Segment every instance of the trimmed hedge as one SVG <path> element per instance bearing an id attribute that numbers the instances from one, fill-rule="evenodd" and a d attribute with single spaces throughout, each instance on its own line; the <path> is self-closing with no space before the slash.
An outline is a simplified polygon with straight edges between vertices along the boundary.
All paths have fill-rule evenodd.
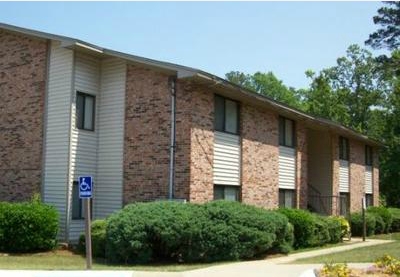
<path id="1" fill-rule="evenodd" d="M 56 238 L 58 230 L 58 214 L 55 208 L 37 201 L 32 202 L 14 203 L 0 202 L 0 251 L 18 253 L 40 251 L 53 249 L 56 245 Z"/>
<path id="2" fill-rule="evenodd" d="M 92 249 L 92 253 L 93 257 L 100 257 L 104 258 L 105 256 L 106 234 L 106 230 L 107 224 L 106 220 L 96 220 L 91 223 L 91 233 Z M 86 252 L 86 250 L 85 235 L 83 234 L 79 237 L 78 250 L 84 253 Z"/>
<path id="3" fill-rule="evenodd" d="M 331 216 L 329 217 L 321 217 L 326 223 L 328 229 L 329 237 L 329 241 L 326 242 L 328 243 L 336 243 L 341 242 L 344 236 L 342 230 L 342 220 L 338 217 Z"/>
<path id="4" fill-rule="evenodd" d="M 390 230 L 392 232 L 400 232 L 400 209 L 396 208 L 388 208 L 388 210 L 392 216 L 392 222 Z"/>
<path id="5" fill-rule="evenodd" d="M 329 243 L 335 243 L 341 241 L 342 237 L 341 233 L 342 233 L 340 220 L 333 217 L 324 217 L 304 210 L 283 208 L 278 210 L 281 213 L 288 217 L 289 221 L 294 226 L 294 249 L 303 248 L 323 245 Z"/>
<path id="6" fill-rule="evenodd" d="M 388 233 L 390 230 L 392 223 L 392 215 L 389 210 L 385 207 L 382 206 L 378 207 L 374 207 L 372 206 L 367 208 L 367 213 L 369 213 L 377 215 L 381 217 L 384 223 L 383 230 L 381 233 Z M 381 231 L 379 228 L 377 231 Z"/>
<path id="7" fill-rule="evenodd" d="M 355 213 L 351 213 L 351 234 L 354 236 L 362 236 L 363 229 L 363 225 L 362 214 L 359 212 Z M 367 236 L 373 235 L 375 234 L 376 222 L 376 216 L 372 214 L 368 213 L 366 213 L 366 230 Z"/>
<path id="8" fill-rule="evenodd" d="M 344 237 L 349 237 L 351 232 L 350 224 L 346 218 L 342 216 L 331 216 L 340 222 L 341 228 L 341 236 L 340 234 L 341 239 L 342 241 Z"/>
<path id="9" fill-rule="evenodd" d="M 194 262 L 248 259 L 274 251 L 286 252 L 290 250 L 293 239 L 292 229 L 286 217 L 278 213 L 234 202 L 224 201 L 215 201 L 207 204 L 199 205 L 189 203 L 185 204 L 173 202 L 158 202 L 131 204 L 111 216 L 107 221 L 106 249 L 105 256 L 110 262 L 135 263 L 144 263 L 156 261 Z"/>
<path id="10" fill-rule="evenodd" d="M 385 221 L 383 219 L 379 214 L 375 213 L 367 213 L 375 217 L 376 225 L 375 224 L 375 229 L 374 233 L 377 234 L 381 234 L 385 233 L 386 227 Z"/>

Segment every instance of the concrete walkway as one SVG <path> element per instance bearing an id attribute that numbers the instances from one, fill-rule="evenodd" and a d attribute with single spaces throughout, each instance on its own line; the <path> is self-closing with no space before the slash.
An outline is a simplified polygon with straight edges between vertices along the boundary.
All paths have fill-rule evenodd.
<path id="1" fill-rule="evenodd" d="M 182 272 L 160 272 L 138 271 L 107 271 L 103 270 L 95 271 L 39 271 L 17 270 L 0 270 L 1 277 L 79 277 L 172 277 L 219 277 L 223 276 L 236 277 L 242 276 L 251 277 L 298 277 L 305 272 L 311 272 L 312 269 L 322 267 L 322 264 L 289 264 L 300 258 L 307 258 L 312 257 L 349 250 L 362 247 L 370 246 L 392 242 L 389 240 L 368 240 L 364 242 L 353 237 L 352 242 L 345 245 L 329 248 L 292 254 L 281 257 L 255 261 L 241 262 L 231 263 L 194 270 Z M 362 264 L 348 264 L 349 267 L 360 268 L 365 268 L 371 265 L 369 262 Z M 303 274 L 304 277 L 311 275 Z"/>
<path id="2" fill-rule="evenodd" d="M 346 245 L 323 249 L 297 253 L 281 257 L 255 261 L 231 263 L 215 266 L 190 271 L 171 273 L 149 272 L 134 272 L 132 277 L 219 277 L 223 276 L 236 277 L 242 276 L 251 277 L 298 277 L 305 271 L 316 268 L 321 268 L 323 264 L 288 264 L 302 258 L 306 258 L 344 251 L 346 251 L 357 248 L 382 244 L 392 242 L 389 240 L 368 240 L 364 242 L 357 238 L 353 238 L 351 242 L 346 243 Z M 359 268 L 365 268 L 371 265 L 371 263 L 362 263 L 360 264 L 349 264 L 350 267 Z"/>

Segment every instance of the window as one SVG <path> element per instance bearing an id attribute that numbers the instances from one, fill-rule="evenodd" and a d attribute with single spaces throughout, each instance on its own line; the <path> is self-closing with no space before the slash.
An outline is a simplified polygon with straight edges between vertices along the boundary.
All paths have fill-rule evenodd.
<path id="1" fill-rule="evenodd" d="M 339 137 L 339 159 L 344 160 L 349 160 L 349 143 L 348 139 L 347 139 L 343 137 Z"/>
<path id="2" fill-rule="evenodd" d="M 295 194 L 294 190 L 286 189 L 279 189 L 279 207 L 292 208 L 296 207 L 295 206 Z"/>
<path id="3" fill-rule="evenodd" d="M 91 95 L 86 94 L 79 92 L 77 92 L 76 107 L 76 125 L 78 129 L 88 130 L 93 131 L 94 129 L 94 121 L 95 101 L 95 97 Z"/>
<path id="4" fill-rule="evenodd" d="M 365 165 L 370 166 L 372 166 L 373 162 L 373 150 L 371 146 L 366 145 L 365 148 Z"/>
<path id="5" fill-rule="evenodd" d="M 72 193 L 72 219 L 76 220 L 85 218 L 84 213 L 83 202 L 81 198 L 79 196 L 79 185 L 77 181 L 75 181 L 73 182 Z M 93 203 L 93 199 L 91 199 L 90 204 L 91 213 L 91 217 L 93 217 L 92 208 Z"/>
<path id="6" fill-rule="evenodd" d="M 220 96 L 215 95 L 215 130 L 235 134 L 239 134 L 239 105 L 236 101 L 230 100 Z"/>
<path id="7" fill-rule="evenodd" d="M 295 125 L 294 121 L 283 117 L 279 117 L 279 144 L 282 146 L 291 147 L 295 147 Z"/>
<path id="8" fill-rule="evenodd" d="M 72 196 L 72 219 L 83 219 L 84 217 L 83 210 L 82 199 L 79 198 L 79 186 L 77 181 L 74 181 L 73 183 Z"/>
<path id="9" fill-rule="evenodd" d="M 365 199 L 366 207 L 374 206 L 373 205 L 373 194 L 367 194 L 365 195 Z"/>
<path id="10" fill-rule="evenodd" d="M 345 216 L 347 216 L 349 211 L 349 193 L 342 193 L 341 191 L 340 195 L 339 204 L 340 204 L 339 209 L 340 207 L 340 215 Z"/>
<path id="11" fill-rule="evenodd" d="M 237 186 L 231 186 L 219 185 L 215 185 L 214 188 L 214 200 L 223 200 L 238 201 L 239 199 L 239 187 Z"/>

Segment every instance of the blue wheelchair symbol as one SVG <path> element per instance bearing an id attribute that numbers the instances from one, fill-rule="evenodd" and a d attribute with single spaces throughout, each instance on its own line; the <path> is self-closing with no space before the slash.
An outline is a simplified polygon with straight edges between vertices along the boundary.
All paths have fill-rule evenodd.
<path id="1" fill-rule="evenodd" d="M 79 177 L 79 197 L 82 198 L 91 198 L 92 196 L 92 179 L 94 179 L 90 176 L 82 176 L 84 177 Z"/>

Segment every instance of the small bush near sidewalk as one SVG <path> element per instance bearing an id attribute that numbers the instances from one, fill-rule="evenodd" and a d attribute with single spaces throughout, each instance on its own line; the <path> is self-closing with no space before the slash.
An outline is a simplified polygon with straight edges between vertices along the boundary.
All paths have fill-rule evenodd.
<path id="1" fill-rule="evenodd" d="M 359 213 L 352 213 L 351 216 L 351 232 L 352 236 L 362 236 L 363 228 L 363 223 L 362 214 L 358 212 Z M 376 222 L 376 216 L 372 215 L 373 214 L 366 213 L 366 228 L 367 236 L 373 235 L 375 234 Z"/>
<path id="2" fill-rule="evenodd" d="M 368 207 L 367 212 L 368 213 L 374 214 L 380 216 L 382 219 L 384 223 L 384 229 L 382 233 L 388 233 L 390 230 L 392 223 L 392 215 L 389 210 L 385 207 L 382 206 L 378 207 L 374 207 L 370 206 L 372 207 Z"/>
<path id="3" fill-rule="evenodd" d="M 339 264 L 329 263 L 325 263 L 320 272 L 319 276 L 322 277 L 350 277 L 351 270 L 348 268 L 347 264 Z"/>
<path id="4" fill-rule="evenodd" d="M 341 219 L 334 217 L 323 217 L 304 210 L 283 208 L 278 210 L 281 213 L 287 217 L 294 228 L 294 248 L 304 248 L 316 246 L 321 246 L 328 243 L 336 243 L 342 240 L 342 234 Z"/>
<path id="5" fill-rule="evenodd" d="M 105 258 L 106 231 L 107 224 L 106 220 L 96 220 L 92 222 L 91 227 L 92 252 L 93 257 L 100 257 Z M 80 252 L 85 253 L 86 251 L 85 236 L 86 235 L 82 234 L 79 239 L 79 241 L 78 248 Z"/>
<path id="6" fill-rule="evenodd" d="M 317 276 L 322 277 L 346 277 L 357 276 L 362 277 L 373 276 L 377 277 L 396 276 L 400 276 L 400 261 L 395 258 L 388 255 L 384 255 L 375 261 L 374 265 L 365 269 L 353 269 L 348 267 L 346 263 L 342 264 L 329 262 L 330 263 L 325 263 L 321 270 L 319 270 Z"/>
<path id="7" fill-rule="evenodd" d="M 58 230 L 58 214 L 54 207 L 41 203 L 38 201 L 31 201 L 33 202 L 15 203 L 0 202 L 0 252 L 32 252 L 53 249 L 56 245 L 56 238 Z"/>
<path id="8" fill-rule="evenodd" d="M 396 208 L 388 208 L 388 211 L 391 213 L 392 217 L 392 222 L 390 231 L 393 232 L 399 232 L 400 230 L 400 209 Z"/>
<path id="9" fill-rule="evenodd" d="M 286 217 L 278 213 L 235 202 L 221 201 L 216 201 L 201 205 L 166 202 L 138 203 L 129 205 L 113 215 L 107 221 L 106 244 L 106 259 L 113 262 L 126 263 L 144 263 L 158 261 L 197 262 L 205 262 L 229 260 L 248 259 L 274 251 L 286 251 L 290 249 L 293 238 L 292 229 Z"/>

